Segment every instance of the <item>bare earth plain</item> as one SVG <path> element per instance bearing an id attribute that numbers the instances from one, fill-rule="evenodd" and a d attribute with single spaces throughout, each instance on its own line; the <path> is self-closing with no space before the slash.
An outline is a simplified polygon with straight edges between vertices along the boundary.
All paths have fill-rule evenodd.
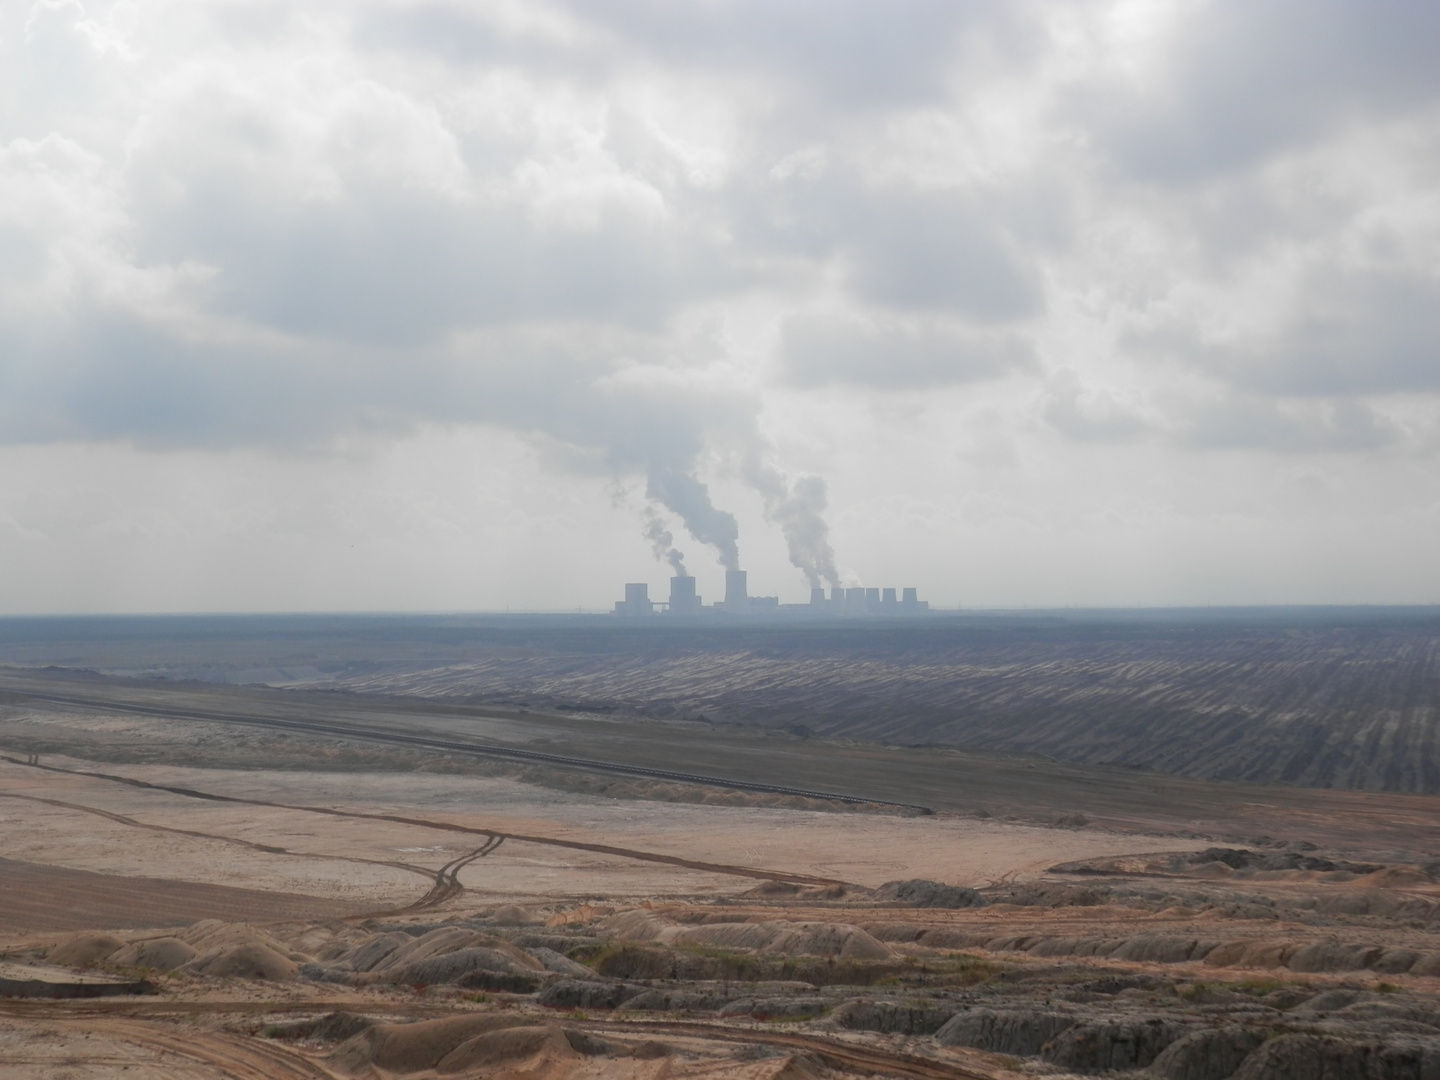
<path id="1" fill-rule="evenodd" d="M 0 1078 L 691 1077 L 723 1078 L 1125 1076 L 1202 1080 L 1329 1077 L 1420 1080 L 1440 1073 L 1440 796 L 1211 781 L 1095 764 L 573 712 L 12 668 L 0 681 Z"/>

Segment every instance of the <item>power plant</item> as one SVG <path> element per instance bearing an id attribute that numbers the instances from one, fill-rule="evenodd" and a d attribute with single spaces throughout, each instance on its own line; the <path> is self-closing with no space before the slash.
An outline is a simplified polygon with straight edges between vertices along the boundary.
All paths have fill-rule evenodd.
<path id="1" fill-rule="evenodd" d="M 833 588 L 828 596 L 824 588 L 811 588 L 810 603 L 782 604 L 777 596 L 749 596 L 747 571 L 727 570 L 725 574 L 725 596 L 707 607 L 698 593 L 695 577 L 687 575 L 671 577 L 668 601 L 651 600 L 646 583 L 626 583 L 625 598 L 615 602 L 614 614 L 623 617 L 645 618 L 658 615 L 690 617 L 729 616 L 779 616 L 809 618 L 900 617 L 922 615 L 930 610 L 929 602 L 918 600 L 918 590 L 913 587 L 902 588 L 898 597 L 896 588 Z"/>
<path id="2" fill-rule="evenodd" d="M 670 613 L 690 615 L 699 613 L 702 606 L 702 598 L 696 593 L 696 578 L 683 575 L 671 578 L 670 598 L 665 610 Z"/>

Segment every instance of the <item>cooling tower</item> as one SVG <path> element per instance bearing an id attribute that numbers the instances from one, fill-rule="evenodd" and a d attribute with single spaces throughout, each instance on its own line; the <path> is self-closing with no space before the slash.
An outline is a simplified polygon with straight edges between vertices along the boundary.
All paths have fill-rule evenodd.
<path id="1" fill-rule="evenodd" d="M 644 583 L 626 583 L 625 588 L 625 599 L 615 603 L 615 614 L 623 616 L 639 616 L 654 615 L 654 605 L 648 596 L 648 585 Z"/>
<path id="2" fill-rule="evenodd" d="M 670 614 L 679 615 L 693 614 L 699 611 L 702 599 L 696 594 L 696 579 L 689 575 L 672 577 L 668 610 Z"/>
<path id="3" fill-rule="evenodd" d="M 747 579 L 747 572 L 742 570 L 727 570 L 726 575 L 726 592 L 725 599 L 727 603 L 739 600 L 743 601 L 748 598 Z"/>
<path id="4" fill-rule="evenodd" d="M 823 606 L 826 602 L 826 596 L 824 587 L 816 587 L 811 589 L 811 597 L 810 602 L 812 606 Z"/>
<path id="5" fill-rule="evenodd" d="M 726 611 L 742 614 L 749 612 L 749 603 L 747 581 L 747 572 L 742 570 L 726 570 L 726 591 L 724 605 Z"/>

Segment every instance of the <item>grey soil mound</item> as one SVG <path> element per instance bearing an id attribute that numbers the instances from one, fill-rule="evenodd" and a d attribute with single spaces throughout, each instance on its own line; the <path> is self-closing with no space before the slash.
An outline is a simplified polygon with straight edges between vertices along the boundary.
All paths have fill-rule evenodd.
<path id="1" fill-rule="evenodd" d="M 858 927 L 845 924 L 800 922 L 794 923 L 776 921 L 767 923 L 725 923 L 694 927 L 683 927 L 668 936 L 668 943 L 700 945 L 729 949 L 744 949 L 768 955 L 829 957 L 853 959 L 883 959 L 894 955 L 889 948 Z"/>
<path id="2" fill-rule="evenodd" d="M 544 970 L 539 962 L 527 956 L 510 955 L 520 952 L 510 947 L 503 950 L 481 946 L 461 949 L 384 972 L 379 977 L 385 981 L 408 985 L 451 984 L 476 971 L 502 974 L 529 974 Z"/>
<path id="3" fill-rule="evenodd" d="M 794 897 L 800 893 L 802 887 L 794 883 L 775 880 L 767 880 L 741 894 L 746 898 L 761 899 L 780 899 Z"/>
<path id="4" fill-rule="evenodd" d="M 110 935 L 98 933 L 79 933 L 58 944 L 47 953 L 47 958 L 51 963 L 62 966 L 78 968 L 89 967 L 105 960 L 122 948 L 124 943 Z"/>
<path id="5" fill-rule="evenodd" d="M 771 921 L 713 923 L 705 925 L 676 925 L 648 911 L 632 910 L 607 918 L 597 928 L 601 933 L 626 941 L 657 941 L 670 946 L 696 945 L 776 956 L 810 956 L 851 959 L 882 959 L 894 957 L 893 951 L 862 928 L 847 923 Z"/>
<path id="6" fill-rule="evenodd" d="M 1186 1033 L 1186 1027 L 1160 1017 L 1090 1021 L 1068 1027 L 1042 1048 L 1042 1057 L 1050 1063 L 1071 1071 L 1086 1073 L 1133 1070 L 1147 1067 L 1168 1047 Z"/>
<path id="7" fill-rule="evenodd" d="M 316 1019 L 298 1021 L 270 1027 L 264 1032 L 268 1037 L 288 1040 L 311 1039 L 331 1043 L 343 1042 L 374 1026 L 376 1022 L 368 1017 L 344 1011 L 336 1011 Z"/>
<path id="8" fill-rule="evenodd" d="M 1160 1053 L 1151 1066 L 1151 1073 L 1165 1080 L 1227 1080 L 1241 1065 L 1247 1056 L 1265 1041 L 1265 1034 L 1241 1027 L 1224 1027 L 1199 1031 L 1183 1036 Z"/>
<path id="9" fill-rule="evenodd" d="M 1050 1011 L 1026 1009 L 1010 1010 L 995 1010 L 978 1008 L 959 1013 L 937 1031 L 935 1039 L 941 1046 L 964 1046 L 1009 1055 L 1034 1056 L 1052 1039 L 1076 1023 L 1076 1016 Z"/>
<path id="10" fill-rule="evenodd" d="M 543 920 L 525 909 L 515 905 L 504 905 L 489 914 L 485 921 L 498 926 L 526 926 L 543 924 Z"/>
<path id="11" fill-rule="evenodd" d="M 148 968 L 157 971 L 172 971 L 194 960 L 199 955 L 195 948 L 173 936 L 135 942 L 121 949 L 109 958 L 109 962 L 119 966 Z"/>
<path id="12" fill-rule="evenodd" d="M 299 966 L 287 957 L 266 945 L 258 943 L 245 943 L 202 955 L 183 967 L 187 973 L 212 976 L 280 982 L 295 980 Z"/>
<path id="13" fill-rule="evenodd" d="M 543 1052 L 552 1057 L 574 1057 L 578 1056 L 562 1029 L 551 1024 L 508 1028 L 479 1035 L 466 1041 L 441 1060 L 435 1068 L 439 1074 L 446 1075 L 496 1067 L 530 1059 Z"/>
<path id="14" fill-rule="evenodd" d="M 855 999 L 842 1004 L 831 1013 L 831 1019 L 840 1027 L 848 1030 L 881 1032 L 885 1034 L 924 1035 L 934 1034 L 946 1024 L 954 1014 L 954 1007 L 947 1005 L 932 1005 L 884 1000 Z"/>
<path id="15" fill-rule="evenodd" d="M 873 895 L 876 900 L 896 901 L 920 908 L 958 909 L 985 906 L 986 902 L 979 892 L 970 888 L 948 885 L 923 879 L 887 882 L 876 889 Z"/>
<path id="16" fill-rule="evenodd" d="M 376 1068 L 400 1074 L 412 1073 L 434 1068 L 461 1045 L 479 1036 L 511 1027 L 525 1026 L 527 1022 L 523 1017 L 479 1014 L 402 1024 L 377 1024 L 366 1029 L 338 1046 L 327 1061 L 332 1067 L 352 1075 L 365 1075 Z"/>
<path id="17" fill-rule="evenodd" d="M 1425 1039 L 1377 1043 L 1357 1043 L 1326 1035 L 1294 1033 L 1280 1035 L 1268 1041 L 1248 1057 L 1234 1076 L 1235 1080 L 1358 1080 L 1402 1080 L 1440 1075 L 1440 1040 Z"/>

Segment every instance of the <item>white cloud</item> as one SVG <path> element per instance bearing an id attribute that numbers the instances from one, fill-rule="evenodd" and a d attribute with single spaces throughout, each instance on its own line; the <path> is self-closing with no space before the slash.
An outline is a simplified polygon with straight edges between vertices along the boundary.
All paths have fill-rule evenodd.
<path id="1" fill-rule="evenodd" d="M 1061 599 L 1057 577 L 1025 575 L 1025 559 L 1109 559 L 1115 600 L 1223 589 L 1223 575 L 1152 574 L 1129 584 L 1103 537 L 1159 538 L 1203 519 L 1306 543 L 1295 500 L 1261 497 L 1272 461 L 1370 477 L 1331 492 L 1342 507 L 1362 489 L 1388 493 L 1353 510 L 1419 529 L 1435 505 L 1423 476 L 1440 439 L 1440 82 L 1433 71 L 1440 21 L 1424 5 L 1328 0 L 1319 3 L 947 2 L 658 5 L 642 0 L 262 4 L 261 0 L 41 0 L 0 9 L 0 439 L 17 468 L 82 492 L 93 446 L 134 446 L 117 491 L 175 468 L 264 476 L 274 455 L 302 454 L 316 483 L 346 483 L 346 445 L 404 462 L 407 447 L 498 431 L 539 453 L 536 500 L 497 493 L 496 521 L 478 532 L 552 603 L 562 590 L 516 538 L 543 492 L 617 483 L 633 493 L 629 509 L 592 506 L 594 530 L 630 529 L 637 561 L 648 559 L 639 516 L 647 487 L 708 536 L 727 513 L 740 523 L 739 557 L 799 583 L 766 512 L 825 501 L 802 475 L 826 476 L 832 537 L 851 576 L 873 575 L 881 550 L 983 550 L 994 596 Z M 246 518 L 246 536 L 294 536 L 349 512 L 417 523 L 392 549 L 425 551 L 425 530 L 460 536 L 417 495 L 367 496 L 358 486 L 348 507 Z M 121 533 L 185 545 L 184 507 L 143 501 Z M 328 593 L 273 593 L 273 606 L 349 606 L 338 572 Z M 935 558 L 928 587 L 963 592 L 971 561 Z M 1216 499 L 1213 478 L 1234 458 L 1251 463 L 1230 480 L 1256 497 Z M 1414 567 L 1390 556 L 1371 584 L 1378 595 Z M 44 608 L 44 587 L 0 598 L 0 607 Z M 155 605 L 96 585 L 95 605 Z M 1364 529 L 1353 528 L 1344 558 L 1365 560 Z M 1237 581 L 1255 576 L 1241 544 L 1231 558 Z M 116 529 L 72 527 L 101 549 Z M 619 553 L 594 572 L 633 577 Z M 998 520 L 1034 533 L 996 541 Z M 1291 598 L 1328 598 L 1312 581 Z"/>

